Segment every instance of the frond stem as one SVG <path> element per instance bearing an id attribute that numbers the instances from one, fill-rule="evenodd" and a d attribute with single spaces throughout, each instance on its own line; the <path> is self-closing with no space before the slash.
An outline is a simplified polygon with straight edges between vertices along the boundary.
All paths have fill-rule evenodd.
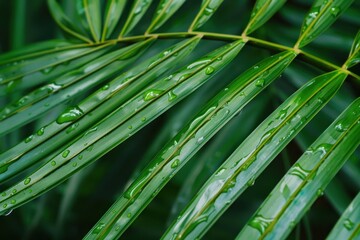
<path id="1" fill-rule="evenodd" d="M 300 59 L 304 60 L 305 59 L 324 70 L 339 70 L 349 75 L 358 84 L 360 84 L 360 76 L 349 70 L 311 54 L 300 49 L 295 47 L 291 47 L 279 44 L 261 39 L 244 35 L 220 34 L 222 33 L 204 32 L 193 31 L 191 32 L 183 32 L 161 33 L 148 33 L 144 35 L 140 35 L 127 37 L 123 37 L 116 40 L 118 42 L 136 42 L 144 40 L 150 38 L 167 39 L 182 38 L 188 38 L 196 36 L 202 36 L 203 39 L 222 41 L 226 41 L 227 42 L 242 39 L 252 45 L 261 47 L 266 49 L 278 51 L 293 51 L 297 53 Z"/>

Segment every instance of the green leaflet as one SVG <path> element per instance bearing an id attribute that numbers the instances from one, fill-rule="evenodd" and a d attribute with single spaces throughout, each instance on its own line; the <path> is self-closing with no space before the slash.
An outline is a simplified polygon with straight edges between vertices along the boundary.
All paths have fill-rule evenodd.
<path id="1" fill-rule="evenodd" d="M 133 3 L 132 7 L 125 23 L 123 27 L 119 36 L 120 39 L 123 36 L 128 34 L 136 25 L 141 19 L 146 12 L 152 2 L 152 0 L 134 0 Z"/>
<path id="2" fill-rule="evenodd" d="M 116 26 L 117 25 L 127 1 L 121 0 L 111 0 L 107 2 L 107 3 L 105 12 L 103 30 L 101 40 L 104 41 L 104 40 L 109 38 L 111 35 Z"/>
<path id="3" fill-rule="evenodd" d="M 65 15 L 63 11 L 59 5 L 56 0 L 50 0 L 46 1 L 48 2 L 49 9 L 54 19 L 61 29 L 72 36 L 81 40 L 88 43 L 92 43 L 92 41 L 85 36 L 84 33 L 82 33 L 80 29 L 73 25 L 69 18 Z"/>
<path id="4" fill-rule="evenodd" d="M 186 0 L 161 0 L 157 8 L 154 16 L 151 22 L 149 27 L 146 32 L 148 33 L 152 32 L 156 30 L 160 27 L 178 10 L 182 5 L 185 1 Z"/>
<path id="5" fill-rule="evenodd" d="M 70 63 L 70 61 L 77 59 L 81 57 L 100 50 L 104 48 L 108 47 L 112 44 L 105 44 L 99 46 L 74 49 L 67 50 L 46 55 L 33 59 L 28 59 L 16 64 L 12 64 L 9 66 L 5 67 L 0 70 L 0 84 L 7 84 L 11 82 L 16 80 L 29 81 L 28 79 L 23 79 L 25 75 L 29 75 L 32 73 L 39 72 L 45 75 L 50 74 L 57 66 L 62 64 L 66 65 Z"/>
<path id="6" fill-rule="evenodd" d="M 90 45 L 86 44 L 76 44 L 66 40 L 60 39 L 54 39 L 30 45 L 15 51 L 8 52 L 0 55 L 0 69 L 10 64 L 16 64 L 16 62 L 29 58 L 33 58 L 39 56 L 51 53 L 73 48 L 80 48 L 85 47 Z"/>
<path id="7" fill-rule="evenodd" d="M 287 0 L 257 0 L 253 9 L 251 15 L 249 22 L 245 30 L 245 34 L 249 34 L 251 33 L 260 27 L 274 15 L 283 5 L 286 1 Z"/>
<path id="8" fill-rule="evenodd" d="M 16 174 L 28 166 L 60 147 L 67 143 L 78 135 L 88 130 L 94 129 L 92 125 L 106 116 L 131 97 L 146 85 L 184 57 L 192 51 L 199 41 L 199 38 L 191 38 L 193 39 L 183 41 L 171 47 L 141 63 L 124 73 L 107 84 L 81 102 L 79 106 L 84 115 L 79 121 L 73 122 L 64 122 L 59 125 L 56 121 L 44 127 L 41 135 L 35 134 L 31 135 L 22 142 L 11 149 L 0 155 L 1 159 L 0 168 L 7 170 L 0 175 L 2 181 Z M 57 141 L 46 141 L 58 132 Z M 140 43 L 140 46 L 147 46 L 148 43 Z M 120 66 L 125 65 L 120 62 Z M 27 153 L 23 155 L 19 152 Z M 65 131 L 60 131 L 66 129 Z"/>
<path id="9" fill-rule="evenodd" d="M 242 75 L 209 102 L 191 122 L 165 146 L 155 158 L 139 175 L 125 192 L 103 217 L 98 224 L 103 223 L 110 228 L 107 233 L 102 233 L 111 236 L 115 234 L 114 230 L 118 229 L 117 234 L 123 233 L 128 226 L 135 218 L 157 194 L 160 190 L 174 175 L 213 135 L 242 109 L 253 97 L 259 93 L 278 76 L 294 58 L 295 54 L 291 52 L 285 52 L 273 56 L 263 61 Z M 125 216 L 130 212 L 133 217 L 130 219 Z M 203 63 L 203 60 L 201 60 L 191 65 Z"/>
<path id="10" fill-rule="evenodd" d="M 360 62 L 360 31 L 359 31 L 356 36 L 353 43 L 348 59 L 344 65 L 347 68 L 353 67 L 354 66 Z"/>
<path id="11" fill-rule="evenodd" d="M 355 0 L 316 0 L 307 14 L 304 21 L 301 29 L 301 33 L 298 40 L 296 44 L 297 47 L 301 48 L 303 47 L 312 41 L 327 29 L 352 3 Z"/>
<path id="12" fill-rule="evenodd" d="M 68 177 L 83 168 L 103 155 L 119 144 L 145 125 L 193 91 L 213 75 L 206 73 L 207 63 L 184 68 L 175 73 L 171 79 L 168 77 L 156 82 L 142 91 L 117 109 L 86 132 L 75 139 L 60 153 L 22 181 L 7 190 L 1 195 L 0 200 L 2 206 L 6 202 L 10 201 L 9 208 L 15 208 L 21 205 L 53 187 L 63 181 Z M 213 66 L 218 70 L 234 58 L 243 45 L 244 42 L 238 41 L 211 52 L 207 57 L 212 59 Z M 159 86 L 166 87 L 163 93 L 155 96 L 149 93 Z M 175 92 L 179 95 L 174 99 L 169 99 L 168 93 L 171 91 Z M 223 60 L 215 61 L 219 56 L 223 56 Z"/>
<path id="13" fill-rule="evenodd" d="M 358 98 L 340 115 L 308 149 L 293 166 L 287 173 L 270 194 L 253 217 L 238 236 L 238 239 L 250 239 L 254 238 L 261 239 L 284 239 L 316 199 L 323 194 L 325 188 L 360 143 L 359 135 L 360 133 L 360 98 Z"/>
<path id="14" fill-rule="evenodd" d="M 360 228 L 360 193 L 357 194 L 357 195 L 350 204 L 337 222 L 336 224 L 330 233 L 327 238 L 327 240 L 348 239 L 357 239 L 360 235 L 359 226 Z"/>
<path id="15" fill-rule="evenodd" d="M 197 158 L 196 155 L 192 158 L 191 163 L 196 162 L 196 167 L 191 169 L 185 180 L 183 180 L 182 186 L 172 206 L 171 214 L 169 218 L 170 223 L 177 218 L 181 211 L 197 192 L 206 181 L 212 174 L 232 152 L 250 133 L 265 116 L 266 108 L 269 108 L 270 96 L 264 96 L 261 98 L 255 98 L 244 108 L 240 111 L 239 115 L 231 119 L 229 123 L 225 125 L 204 150 L 204 154 Z M 248 128 L 244 129 L 244 125 L 248 126 Z"/>
<path id="16" fill-rule="evenodd" d="M 182 82 L 181 84 L 170 89 L 155 92 L 156 88 L 151 87 L 140 96 L 146 101 L 153 101 L 158 107 L 154 109 L 147 108 L 143 110 L 137 118 L 140 120 L 144 116 L 147 121 L 152 118 L 151 114 L 159 115 L 160 103 L 164 102 L 173 104 L 177 102 L 194 90 L 207 79 L 212 76 L 233 59 L 244 45 L 243 41 L 237 41 L 215 50 L 207 55 L 188 65 L 175 73 L 164 79 L 167 82 L 171 81 Z M 108 212 L 99 222 L 87 235 L 88 239 L 108 237 L 113 238 L 121 235 L 124 231 L 134 219 L 126 217 L 126 221 L 120 218 L 120 223 L 115 221 L 119 218 L 110 209 Z M 139 208 L 140 211 L 131 213 L 132 216 L 136 216 L 143 208 Z M 120 203 L 123 201 L 127 202 L 128 198 L 120 198 Z M 131 125 L 132 129 L 136 129 L 139 124 Z M 104 221 L 106 223 L 100 230 L 98 225 L 103 226 Z M 163 86 L 164 82 L 160 81 L 159 86 Z M 125 128 L 129 125 L 126 123 Z M 132 207 L 139 206 L 136 204 Z"/>
<path id="17" fill-rule="evenodd" d="M 14 121 L 2 122 L 7 118 L 26 109 L 27 113 L 32 113 L 36 112 L 40 114 L 39 110 L 45 111 L 49 110 L 56 105 L 66 100 L 65 96 L 61 101 L 61 95 L 68 95 L 69 91 L 61 92 L 54 97 L 55 101 L 51 105 L 51 100 L 45 100 L 48 108 L 42 108 L 37 105 L 32 105 L 39 101 L 80 81 L 87 77 L 88 77 L 87 83 L 92 82 L 96 83 L 101 81 L 94 81 L 94 79 L 98 79 L 97 75 L 105 73 L 109 76 L 125 67 L 132 62 L 128 59 L 135 59 L 131 57 L 136 56 L 143 47 L 144 43 L 139 43 L 128 47 L 113 51 L 109 53 L 99 57 L 99 53 L 91 58 L 93 60 L 86 64 L 57 78 L 51 83 L 41 87 L 22 97 L 14 103 L 13 103 L 0 110 L 0 126 L 4 125 L 8 127 L 2 130 L 10 130 L 12 125 L 14 125 Z M 21 122 L 26 122 L 34 117 L 25 113 L 21 118 Z M 109 67 L 107 66 L 117 61 L 116 65 L 119 65 L 120 60 L 124 62 L 120 67 Z M 77 85 L 77 88 L 85 88 L 84 82 L 81 84 Z M 0 130 L 0 135 L 4 133 Z M 102 72 L 96 72 L 100 70 Z"/>
<path id="18" fill-rule="evenodd" d="M 87 21 L 88 26 L 92 36 L 95 41 L 95 42 L 99 42 L 101 37 L 101 27 L 102 23 L 101 18 L 101 13 L 100 0 L 82 0 L 83 5 L 83 10 L 85 14 Z M 80 2 L 80 0 L 77 1 Z"/>
<path id="19" fill-rule="evenodd" d="M 195 30 L 199 28 L 207 22 L 215 12 L 221 4 L 222 4 L 223 0 L 203 0 L 202 3 L 201 8 L 190 27 L 189 30 Z"/>
<path id="20" fill-rule="evenodd" d="M 290 97 L 281 105 L 250 134 L 247 138 L 209 179 L 195 197 L 183 211 L 179 217 L 167 230 L 162 238 L 180 238 L 193 239 L 202 236 L 205 232 L 243 191 L 248 187 L 253 185 L 256 178 L 276 156 L 291 140 L 330 99 L 337 91 L 346 77 L 346 75 L 340 71 L 334 71 L 315 78 L 309 82 Z"/>

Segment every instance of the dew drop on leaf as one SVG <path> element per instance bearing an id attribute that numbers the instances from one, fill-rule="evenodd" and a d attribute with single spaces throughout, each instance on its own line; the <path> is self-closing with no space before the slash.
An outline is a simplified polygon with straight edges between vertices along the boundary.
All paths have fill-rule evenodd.
<path id="1" fill-rule="evenodd" d="M 205 70 L 205 74 L 207 75 L 211 75 L 215 70 L 214 67 L 210 66 L 208 66 Z"/>
<path id="2" fill-rule="evenodd" d="M 256 229 L 261 233 L 259 234 L 263 234 L 272 221 L 272 219 L 270 218 L 266 218 L 261 215 L 257 215 L 247 224 L 250 226 Z"/>
<path id="3" fill-rule="evenodd" d="M 105 226 L 105 224 L 103 223 L 99 223 L 92 232 L 93 234 L 97 234 L 101 232 L 101 231 Z"/>
<path id="4" fill-rule="evenodd" d="M 70 150 L 65 150 L 62 154 L 63 159 L 64 158 L 68 157 L 68 156 L 70 152 Z"/>
<path id="5" fill-rule="evenodd" d="M 143 96 L 144 101 L 149 101 L 153 99 L 158 97 L 161 93 L 162 94 L 163 91 L 162 90 L 150 89 L 146 91 Z"/>
<path id="6" fill-rule="evenodd" d="M 171 168 L 177 168 L 179 165 L 180 161 L 181 160 L 178 159 L 174 160 L 175 161 L 171 164 Z"/>
<path id="7" fill-rule="evenodd" d="M 26 178 L 24 181 L 25 186 L 26 185 L 30 183 L 31 182 L 31 178 Z"/>
<path id="8" fill-rule="evenodd" d="M 345 219 L 343 224 L 346 229 L 348 230 L 352 230 L 354 226 L 354 223 L 349 219 Z"/>
<path id="9" fill-rule="evenodd" d="M 56 121 L 59 125 L 60 124 L 73 121 L 78 119 L 79 118 L 84 114 L 82 110 L 78 107 L 76 106 L 67 110 L 58 117 Z"/>

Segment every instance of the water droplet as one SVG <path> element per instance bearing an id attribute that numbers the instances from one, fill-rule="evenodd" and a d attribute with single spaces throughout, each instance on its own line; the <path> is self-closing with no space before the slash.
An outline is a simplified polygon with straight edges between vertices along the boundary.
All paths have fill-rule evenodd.
<path id="1" fill-rule="evenodd" d="M 254 69 L 258 69 L 259 67 L 260 66 L 256 65 L 252 68 Z"/>
<path id="2" fill-rule="evenodd" d="M 49 74 L 54 68 L 54 66 L 49 66 L 51 67 L 48 67 L 44 69 L 41 70 L 41 73 L 45 74 Z"/>
<path id="3" fill-rule="evenodd" d="M 215 68 L 211 66 L 208 66 L 205 70 L 205 74 L 207 75 L 211 75 L 215 70 Z"/>
<path id="4" fill-rule="evenodd" d="M 8 216 L 12 213 L 13 209 L 10 209 L 10 210 L 3 213 L 2 215 L 4 216 Z M 6 205 L 5 203 L 4 205 Z"/>
<path id="5" fill-rule="evenodd" d="M 4 173 L 8 170 L 9 164 L 7 164 L 0 167 L 0 174 Z"/>
<path id="6" fill-rule="evenodd" d="M 175 159 L 171 165 L 171 168 L 177 168 L 179 165 L 180 161 L 181 160 L 177 159 L 176 160 Z"/>
<path id="7" fill-rule="evenodd" d="M 83 157 L 83 155 L 81 153 L 79 156 L 78 154 L 78 158 L 80 161 Z"/>
<path id="8" fill-rule="evenodd" d="M 24 185 L 26 185 L 30 183 L 31 182 L 31 178 L 26 178 L 24 181 Z"/>
<path id="9" fill-rule="evenodd" d="M 66 131 L 66 133 L 69 133 L 75 130 L 79 125 L 79 123 L 75 123 L 71 125 Z"/>
<path id="10" fill-rule="evenodd" d="M 131 218 L 132 214 L 130 213 L 128 213 L 127 216 L 129 218 Z"/>
<path id="11" fill-rule="evenodd" d="M 255 178 L 253 177 L 251 177 L 246 184 L 249 188 L 250 187 L 254 185 L 255 183 Z"/>
<path id="12" fill-rule="evenodd" d="M 192 63 L 187 66 L 187 69 L 193 69 L 193 68 L 207 64 L 212 60 L 210 59 L 201 59 Z"/>
<path id="13" fill-rule="evenodd" d="M 263 234 L 270 224 L 271 224 L 272 220 L 271 218 L 266 218 L 261 215 L 257 215 L 247 224 L 250 226 L 256 229 L 261 233 L 259 234 Z"/>
<path id="14" fill-rule="evenodd" d="M 41 128 L 37 131 L 37 135 L 40 136 L 44 134 L 44 132 L 45 128 L 43 127 Z"/>
<path id="15" fill-rule="evenodd" d="M 97 234 L 101 232 L 101 230 L 105 227 L 105 223 L 99 223 L 94 229 L 92 232 L 93 234 Z"/>
<path id="16" fill-rule="evenodd" d="M 51 165 L 54 166 L 56 165 L 56 161 L 51 161 Z"/>
<path id="17" fill-rule="evenodd" d="M 71 165 L 74 167 L 78 166 L 77 165 L 77 162 L 75 162 Z"/>
<path id="18" fill-rule="evenodd" d="M 109 85 L 107 84 L 105 85 L 100 89 L 104 91 L 109 89 Z"/>
<path id="19" fill-rule="evenodd" d="M 345 219 L 343 224 L 346 229 L 348 230 L 352 230 L 354 226 L 354 223 L 349 219 Z"/>
<path id="20" fill-rule="evenodd" d="M 323 195 L 324 193 L 322 189 L 320 188 L 319 188 L 316 193 L 318 197 Z"/>
<path id="21" fill-rule="evenodd" d="M 202 137 L 204 136 L 200 137 L 197 139 L 197 143 L 202 143 L 204 141 L 204 137 Z"/>
<path id="22" fill-rule="evenodd" d="M 7 203 L 3 204 L 3 208 L 7 208 L 7 204 L 5 204 Z"/>
<path id="23" fill-rule="evenodd" d="M 346 132 L 344 131 L 348 130 L 348 128 L 344 126 L 342 126 L 344 125 L 340 123 L 336 125 L 335 128 L 337 131 L 342 132 Z"/>
<path id="24" fill-rule="evenodd" d="M 215 176 L 219 176 L 223 174 L 224 173 L 226 169 L 225 168 L 221 168 L 218 170 L 217 171 L 215 174 Z"/>
<path id="25" fill-rule="evenodd" d="M 129 127 L 128 125 L 128 129 L 132 129 L 133 128 L 131 124 Z"/>
<path id="26" fill-rule="evenodd" d="M 6 192 L 4 192 L 1 194 L 4 198 L 6 196 Z"/>
<path id="27" fill-rule="evenodd" d="M 175 95 L 173 91 L 169 91 L 171 92 L 168 92 L 168 101 L 170 102 L 176 99 L 177 97 L 176 93 Z"/>
<path id="28" fill-rule="evenodd" d="M 15 198 L 14 200 L 13 198 L 10 202 L 11 204 L 15 204 L 16 202 Z"/>
<path id="29" fill-rule="evenodd" d="M 60 124 L 73 121 L 78 119 L 79 118 L 84 114 L 82 110 L 78 107 L 76 106 L 74 107 L 69 109 L 63 113 L 57 118 L 56 122 L 59 124 Z"/>
<path id="30" fill-rule="evenodd" d="M 143 122 L 147 121 L 146 120 L 146 117 L 142 117 L 141 120 Z"/>
<path id="31" fill-rule="evenodd" d="M 332 147 L 334 145 L 326 143 L 321 143 L 323 144 L 319 144 L 316 148 L 314 152 L 316 153 L 320 153 L 320 158 L 323 158 Z"/>
<path id="32" fill-rule="evenodd" d="M 255 82 L 255 86 L 258 87 L 263 87 L 265 83 L 265 81 L 262 77 L 261 79 L 259 79 Z"/>
<path id="33" fill-rule="evenodd" d="M 338 7 L 331 7 L 330 11 L 332 15 L 332 16 L 337 17 L 338 16 L 340 12 L 340 8 Z"/>
<path id="34" fill-rule="evenodd" d="M 236 180 L 233 180 L 233 179 L 225 185 L 224 188 L 223 192 L 227 192 L 232 189 L 235 185 L 236 184 Z"/>
<path id="35" fill-rule="evenodd" d="M 309 170 L 305 170 L 305 169 L 301 167 L 299 163 L 297 163 L 294 165 L 295 166 L 291 168 L 289 173 L 290 175 L 294 175 L 298 177 L 303 180 L 305 180 L 308 175 L 311 171 Z"/>
<path id="36" fill-rule="evenodd" d="M 12 192 L 12 194 L 15 194 L 17 191 L 17 189 L 13 189 Z"/>
<path id="37" fill-rule="evenodd" d="M 85 136 L 97 131 L 97 127 L 94 127 L 90 129 L 83 135 Z"/>
<path id="38" fill-rule="evenodd" d="M 148 101 L 158 97 L 158 96 L 162 94 L 163 91 L 162 90 L 150 89 L 146 91 L 143 96 L 144 101 Z"/>
<path id="39" fill-rule="evenodd" d="M 64 158 L 68 157 L 68 156 L 70 152 L 70 150 L 65 150 L 62 154 L 63 159 Z"/>
<path id="40" fill-rule="evenodd" d="M 214 11 L 214 9 L 209 7 L 206 7 L 204 10 L 204 14 L 207 15 L 211 15 Z"/>

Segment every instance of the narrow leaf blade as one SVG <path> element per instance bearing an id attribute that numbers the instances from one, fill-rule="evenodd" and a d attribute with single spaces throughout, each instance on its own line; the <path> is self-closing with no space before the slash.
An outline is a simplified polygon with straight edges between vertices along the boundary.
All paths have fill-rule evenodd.
<path id="1" fill-rule="evenodd" d="M 53 17 L 56 22 L 60 27 L 63 30 L 67 33 L 74 37 L 79 39 L 85 42 L 92 43 L 92 41 L 85 36 L 79 29 L 72 24 L 70 20 L 65 14 L 56 0 L 48 0 L 48 5 L 51 13 Z"/>
<path id="2" fill-rule="evenodd" d="M 221 4 L 222 4 L 223 0 L 203 0 L 202 3 L 201 8 L 196 17 L 191 25 L 189 29 L 192 30 L 196 30 L 198 29 L 206 23 L 212 16 L 216 11 Z"/>
<path id="3" fill-rule="evenodd" d="M 119 38 L 123 36 L 128 34 L 136 25 L 141 19 L 144 15 L 151 4 L 153 0 L 135 0 L 130 11 L 126 21 L 123 27 L 119 36 Z"/>
<path id="4" fill-rule="evenodd" d="M 103 28 L 102 37 L 102 41 L 109 38 L 113 32 L 121 16 L 126 4 L 126 1 L 122 0 L 111 0 L 107 2 L 107 4 L 105 12 Z"/>
<path id="5" fill-rule="evenodd" d="M 306 124 L 331 98 L 336 92 L 347 75 L 339 71 L 335 71 L 330 73 L 322 75 L 312 80 L 289 98 L 254 130 L 249 136 L 233 153 L 217 171 L 216 173 L 212 175 L 195 197 L 184 210 L 179 217 L 167 230 L 163 236 L 164 238 L 175 237 L 192 238 L 201 237 L 205 232 L 246 188 L 253 185 L 256 178 L 276 156 Z"/>
<path id="6" fill-rule="evenodd" d="M 360 193 L 357 194 L 357 195 L 350 204 L 341 216 L 327 238 L 327 240 L 348 239 L 355 239 L 360 236 L 360 230 L 359 232 L 360 224 Z"/>
<path id="7" fill-rule="evenodd" d="M 311 42 L 316 38 L 335 22 L 338 17 L 351 5 L 354 0 L 331 0 L 327 1 L 321 0 L 316 0 L 312 6 L 311 10 L 307 14 L 303 23 L 301 30 L 300 36 L 296 45 L 300 48 L 303 47 Z"/>
<path id="8" fill-rule="evenodd" d="M 360 138 L 358 138 L 360 131 L 360 99 L 357 99 L 333 122 L 307 150 L 287 173 L 284 178 L 280 181 L 253 217 L 238 236 L 238 239 L 249 238 L 259 238 L 282 239 L 286 237 L 316 199 L 323 194 L 324 189 L 339 170 L 348 158 L 355 150 L 360 143 Z"/>
<path id="9" fill-rule="evenodd" d="M 245 31 L 246 35 L 251 33 L 260 27 L 274 15 L 283 5 L 286 1 L 287 0 L 257 0 L 253 9 L 251 15 L 250 19 Z"/>
<path id="10" fill-rule="evenodd" d="M 149 33 L 154 31 L 161 27 L 182 5 L 185 1 L 186 0 L 161 0 L 157 8 L 154 16 L 147 31 Z"/>
<path id="11" fill-rule="evenodd" d="M 353 43 L 348 60 L 346 62 L 344 65 L 345 66 L 348 68 L 352 67 L 359 63 L 360 61 L 360 31 L 359 31 L 356 36 Z"/>

